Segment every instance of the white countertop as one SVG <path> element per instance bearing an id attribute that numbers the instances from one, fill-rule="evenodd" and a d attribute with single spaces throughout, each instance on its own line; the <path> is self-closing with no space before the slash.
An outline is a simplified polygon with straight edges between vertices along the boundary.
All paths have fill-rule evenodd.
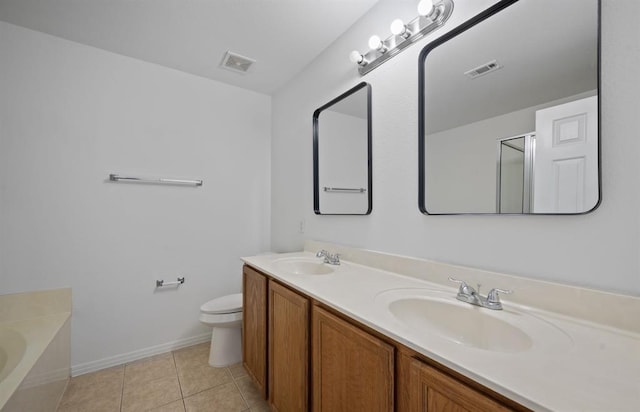
<path id="1" fill-rule="evenodd" d="M 454 302 L 457 289 L 343 260 L 333 273 L 325 275 L 303 275 L 283 272 L 274 265 L 275 260 L 287 257 L 301 257 L 315 259 L 314 255 L 308 252 L 265 255 L 242 258 L 244 262 L 301 292 L 333 308 L 402 344 L 436 361 L 533 410 L 566 411 L 640 411 L 640 334 L 516 304 L 503 298 L 505 311 L 512 309 L 552 325 L 566 336 L 566 344 L 557 347 L 546 344 L 550 336 L 531 336 L 534 346 L 529 350 L 512 353 L 490 351 L 462 345 L 439 336 L 410 328 L 393 317 L 380 298 L 380 294 L 391 289 L 429 289 L 442 292 Z"/>

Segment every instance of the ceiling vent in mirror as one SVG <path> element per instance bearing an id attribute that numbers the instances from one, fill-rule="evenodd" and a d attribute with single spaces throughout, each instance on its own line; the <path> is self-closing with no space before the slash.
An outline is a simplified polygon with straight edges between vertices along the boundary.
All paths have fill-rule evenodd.
<path id="1" fill-rule="evenodd" d="M 497 70 L 501 69 L 503 66 L 498 63 L 497 60 L 493 60 L 480 66 L 474 68 L 464 73 L 464 74 L 472 79 L 482 76 Z"/>
<path id="2" fill-rule="evenodd" d="M 255 62 L 256 61 L 252 59 L 229 51 L 227 51 L 224 56 L 220 66 L 225 69 L 239 73 L 247 73 Z"/>

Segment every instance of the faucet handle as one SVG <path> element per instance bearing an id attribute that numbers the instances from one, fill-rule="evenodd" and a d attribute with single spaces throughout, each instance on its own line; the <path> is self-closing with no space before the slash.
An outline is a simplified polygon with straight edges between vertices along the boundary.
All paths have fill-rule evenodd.
<path id="1" fill-rule="evenodd" d="M 456 279 L 450 276 L 448 278 L 449 281 L 460 284 L 461 286 L 466 285 L 466 282 L 462 280 Z"/>
<path id="2" fill-rule="evenodd" d="M 514 292 L 511 290 L 507 290 L 498 288 L 494 288 L 489 291 L 489 292 L 487 296 L 487 302 L 491 304 L 500 304 L 499 293 L 507 294 L 510 294 Z"/>
<path id="3" fill-rule="evenodd" d="M 325 250 L 323 249 L 321 250 L 316 253 L 316 257 L 320 258 L 321 257 L 325 256 L 325 258 L 328 254 L 329 253 Z"/>
<path id="4" fill-rule="evenodd" d="M 449 277 L 448 280 L 452 282 L 460 284 L 459 291 L 458 289 L 458 294 L 467 295 L 472 295 L 476 293 L 476 291 L 465 282 L 465 281 L 453 278 L 454 277 Z"/>

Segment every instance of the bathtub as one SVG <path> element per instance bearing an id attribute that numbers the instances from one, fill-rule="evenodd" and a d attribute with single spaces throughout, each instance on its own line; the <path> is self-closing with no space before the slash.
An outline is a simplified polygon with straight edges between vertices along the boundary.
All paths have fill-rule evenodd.
<path id="1" fill-rule="evenodd" d="M 54 412 L 66 387 L 70 373 L 70 326 L 71 292 L 68 288 L 59 290 L 5 295 L 0 295 L 0 412 L 24 411 L 35 412 Z"/>
<path id="2" fill-rule="evenodd" d="M 20 333 L 12 329 L 2 327 L 0 330 L 0 383 L 4 381 L 7 376 L 11 374 L 14 369 L 21 361 L 25 352 L 26 346 L 26 341 Z"/>

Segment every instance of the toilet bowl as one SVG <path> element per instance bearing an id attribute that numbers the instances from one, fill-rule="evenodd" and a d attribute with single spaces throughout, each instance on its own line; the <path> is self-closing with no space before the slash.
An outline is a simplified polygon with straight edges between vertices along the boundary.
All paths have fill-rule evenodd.
<path id="1" fill-rule="evenodd" d="M 242 361 L 241 329 L 242 323 L 242 293 L 238 293 L 221 297 L 207 302 L 200 307 L 201 311 L 199 319 L 201 322 L 213 328 L 209 360 L 209 364 L 214 367 L 223 367 L 238 363 Z"/>

